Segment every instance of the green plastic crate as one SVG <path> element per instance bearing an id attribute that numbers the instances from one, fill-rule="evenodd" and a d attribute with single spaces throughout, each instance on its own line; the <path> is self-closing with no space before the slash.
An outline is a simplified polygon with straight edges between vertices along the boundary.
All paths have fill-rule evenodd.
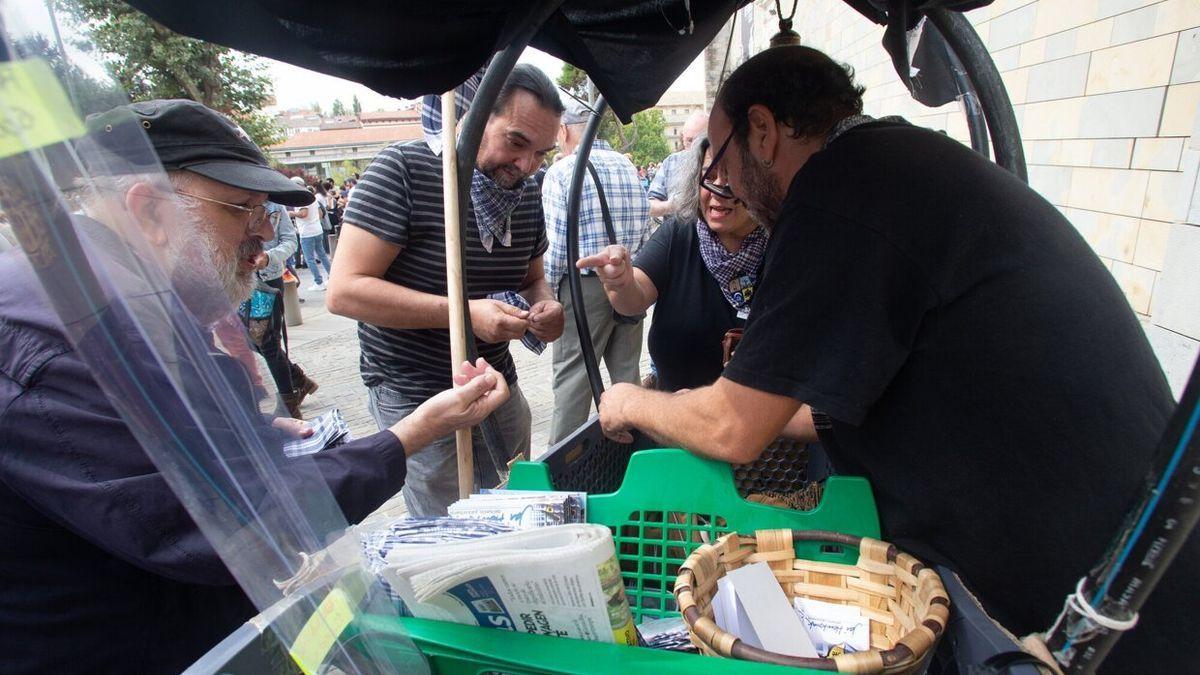
<path id="1" fill-rule="evenodd" d="M 867 480 L 854 477 L 829 477 L 820 505 L 812 511 L 803 512 L 748 502 L 737 494 L 730 465 L 703 459 L 679 449 L 659 449 L 636 452 L 631 458 L 622 486 L 615 494 L 588 496 L 588 522 L 607 525 L 612 531 L 635 620 L 676 615 L 672 590 L 679 566 L 700 545 L 729 532 L 751 534 L 754 530 L 779 528 L 829 530 L 879 539 L 879 524 L 873 496 Z M 511 489 L 553 490 L 546 465 L 525 461 L 514 466 L 509 485 Z M 797 546 L 797 554 L 807 559 L 854 564 L 858 558 L 855 549 L 806 542 Z"/>
<path id="2" fill-rule="evenodd" d="M 635 620 L 677 615 L 671 590 L 680 565 L 696 547 L 727 532 L 751 533 L 757 529 L 785 528 L 831 530 L 861 536 L 879 538 L 879 524 L 870 485 L 862 478 L 830 477 L 819 507 L 811 511 L 801 512 L 746 502 L 736 492 L 730 465 L 702 459 L 678 449 L 654 449 L 633 454 L 621 488 L 613 494 L 588 496 L 588 520 L 612 529 Z M 693 675 L 704 673 L 815 673 L 819 672 L 679 653 L 526 634 L 409 618 L 400 619 L 402 630 L 417 645 L 438 675 L 581 673 L 686 672 Z M 512 489 L 553 490 L 546 465 L 524 461 L 514 466 L 509 485 Z M 853 564 L 857 558 L 856 550 L 805 542 L 797 547 L 798 554 L 809 559 Z M 358 626 L 387 652 L 390 635 L 398 634 L 395 618 L 367 617 Z M 403 641 L 396 640 L 395 649 L 403 649 Z"/>

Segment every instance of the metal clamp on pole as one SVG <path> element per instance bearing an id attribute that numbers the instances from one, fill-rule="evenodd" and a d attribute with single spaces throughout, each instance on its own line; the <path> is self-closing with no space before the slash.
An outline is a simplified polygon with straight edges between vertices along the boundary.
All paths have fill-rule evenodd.
<path id="1" fill-rule="evenodd" d="M 926 10 L 926 15 L 932 21 L 964 68 L 978 97 L 991 136 L 996 163 L 1013 173 L 1023 181 L 1028 182 L 1026 165 L 1020 132 L 1011 103 L 1002 79 L 986 47 L 968 20 L 959 12 L 938 8 Z"/>

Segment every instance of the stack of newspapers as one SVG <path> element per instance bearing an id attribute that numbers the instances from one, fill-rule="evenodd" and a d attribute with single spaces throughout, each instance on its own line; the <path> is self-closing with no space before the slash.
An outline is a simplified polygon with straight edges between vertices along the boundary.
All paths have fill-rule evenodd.
<path id="1" fill-rule="evenodd" d="M 631 645 L 638 643 L 610 531 L 602 525 L 571 524 L 493 534 L 474 539 L 392 546 L 371 565 L 390 589 L 399 597 L 406 612 L 420 618 L 554 636 Z"/>
<path id="2" fill-rule="evenodd" d="M 368 569 L 380 577 L 381 585 L 396 604 L 402 615 L 411 615 L 400 596 L 380 574 L 393 550 L 403 546 L 440 544 L 455 541 L 470 540 L 516 530 L 511 526 L 493 522 L 443 517 L 429 518 L 414 518 L 397 520 L 380 529 L 358 530 Z"/>
<path id="3" fill-rule="evenodd" d="M 507 490 L 485 489 L 480 493 L 458 501 L 448 507 L 450 517 L 487 521 L 527 529 L 574 523 L 586 523 L 586 493 L 580 492 Z"/>

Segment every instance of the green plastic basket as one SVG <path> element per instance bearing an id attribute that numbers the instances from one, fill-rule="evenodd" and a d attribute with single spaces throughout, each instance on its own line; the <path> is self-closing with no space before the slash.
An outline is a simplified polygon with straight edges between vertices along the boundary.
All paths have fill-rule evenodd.
<path id="1" fill-rule="evenodd" d="M 805 513 L 746 502 L 736 492 L 731 466 L 701 459 L 680 450 L 655 449 L 633 453 L 619 491 L 588 497 L 588 522 L 607 525 L 613 532 L 633 614 L 639 619 L 677 615 L 671 590 L 680 564 L 702 543 L 730 531 L 748 534 L 755 530 L 780 528 L 831 530 L 878 539 L 879 525 L 869 484 L 861 478 L 835 477 L 828 479 L 820 506 Z M 369 634 L 372 655 L 399 663 L 410 662 L 414 643 L 438 675 L 593 673 L 779 674 L 819 672 L 744 661 L 536 635 L 417 619 L 357 614 L 342 636 L 344 644 L 352 646 Z M 248 623 L 199 660 L 188 672 L 207 675 L 289 675 L 301 673 L 285 647 L 259 623 Z M 512 472 L 509 486 L 516 489 L 552 490 L 549 467 L 539 463 L 519 463 Z M 810 543 L 798 545 L 797 554 L 809 559 L 850 563 L 856 560 L 856 551 Z M 273 613 L 266 621 L 308 622 L 314 620 L 309 602 L 293 602 Z M 317 582 L 307 593 L 318 598 L 329 593 L 328 580 Z"/>
<path id="2" fill-rule="evenodd" d="M 654 449 L 633 454 L 621 487 L 616 493 L 588 496 L 588 522 L 607 525 L 612 531 L 635 620 L 677 615 L 671 590 L 680 565 L 696 547 L 727 532 L 777 528 L 830 530 L 878 539 L 879 525 L 870 485 L 862 478 L 830 477 L 819 506 L 811 511 L 801 512 L 747 502 L 737 494 L 730 465 L 701 459 L 679 449 Z M 400 619 L 401 630 L 397 632 L 396 619 L 367 616 L 358 625 L 387 651 L 388 635 L 407 634 L 429 660 L 435 673 L 443 675 L 670 672 L 705 673 L 817 673 L 812 671 L 680 653 L 534 635 L 409 618 Z M 513 467 L 509 488 L 546 491 L 553 488 L 546 465 L 525 461 Z M 855 549 L 809 543 L 797 545 L 798 554 L 809 559 L 853 564 L 857 557 Z"/>

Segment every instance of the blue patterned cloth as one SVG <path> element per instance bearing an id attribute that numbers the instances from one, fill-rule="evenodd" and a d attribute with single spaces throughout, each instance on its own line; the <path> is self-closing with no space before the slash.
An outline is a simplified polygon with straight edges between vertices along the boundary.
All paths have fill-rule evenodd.
<path id="1" fill-rule="evenodd" d="M 422 98 L 421 122 L 425 140 L 429 147 L 436 155 L 440 156 L 442 151 L 442 133 L 441 94 L 436 95 L 427 95 Z M 486 68 L 482 68 L 455 89 L 455 95 L 457 120 L 461 120 L 465 115 L 480 85 Z"/>
<path id="2" fill-rule="evenodd" d="M 596 140 L 593 145 L 589 160 L 595 168 L 601 181 L 619 243 L 634 255 L 650 233 L 649 201 L 641 185 L 636 169 L 628 159 L 616 152 L 604 140 Z M 577 156 L 573 154 L 558 161 L 547 171 L 542 188 L 543 208 L 550 247 L 544 259 L 545 276 L 552 292 L 557 296 L 558 288 L 568 270 L 567 265 L 576 262 L 567 260 L 567 198 Z M 584 178 L 580 209 L 579 253 L 581 257 L 597 254 L 609 244 L 595 187 L 590 176 Z"/>
<path id="3" fill-rule="evenodd" d="M 523 181 L 512 189 L 504 189 L 484 173 L 476 169 L 473 174 L 470 194 L 482 245 L 490 254 L 496 242 L 506 247 L 511 247 L 511 214 L 520 202 L 524 194 L 527 182 Z"/>
<path id="4" fill-rule="evenodd" d="M 526 299 L 515 291 L 502 291 L 488 295 L 489 299 L 497 300 L 526 311 L 530 310 L 530 305 Z M 544 342 L 539 339 L 530 331 L 526 331 L 521 340 L 522 344 L 528 349 L 536 355 L 542 354 L 546 346 Z"/>
<path id="5" fill-rule="evenodd" d="M 769 239 L 769 233 L 761 224 L 745 238 L 737 252 L 729 252 L 703 219 L 698 218 L 695 223 L 701 256 L 707 268 L 716 281 L 727 301 L 739 312 L 747 312 L 756 288 L 762 261 Z"/>

